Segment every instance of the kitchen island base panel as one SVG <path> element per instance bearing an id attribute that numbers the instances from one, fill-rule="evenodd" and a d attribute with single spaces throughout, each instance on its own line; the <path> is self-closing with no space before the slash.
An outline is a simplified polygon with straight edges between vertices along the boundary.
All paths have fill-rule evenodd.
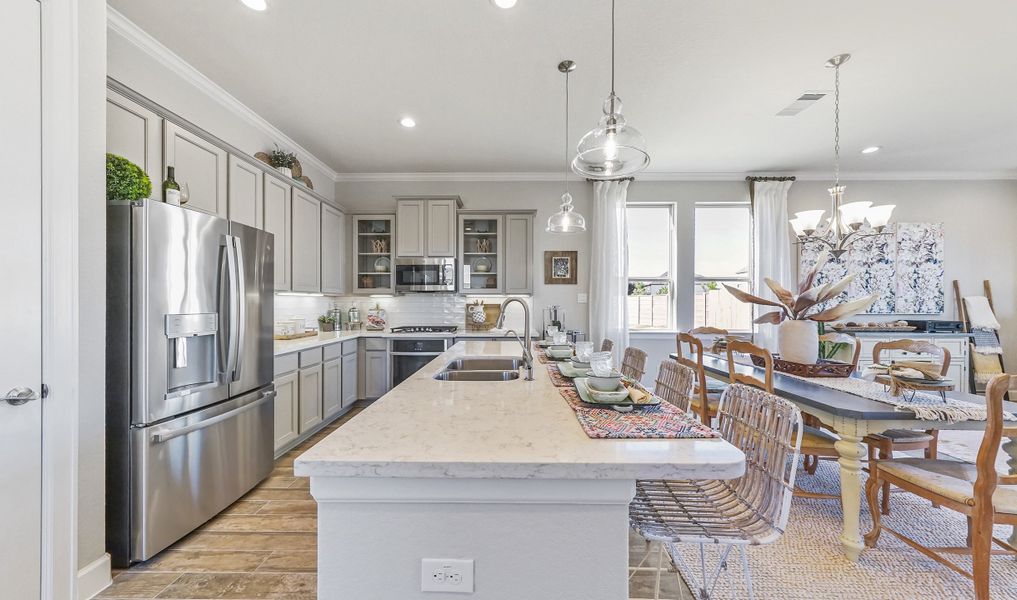
<path id="1" fill-rule="evenodd" d="M 554 598 L 558 600 L 622 600 L 628 598 L 628 506 L 636 491 L 633 480 L 427 479 L 311 477 L 311 492 L 318 504 L 318 600 L 385 600 L 392 599 L 446 600 L 467 597 L 477 600 L 516 598 Z M 421 593 L 421 560 L 425 558 L 475 560 L 474 594 Z"/>

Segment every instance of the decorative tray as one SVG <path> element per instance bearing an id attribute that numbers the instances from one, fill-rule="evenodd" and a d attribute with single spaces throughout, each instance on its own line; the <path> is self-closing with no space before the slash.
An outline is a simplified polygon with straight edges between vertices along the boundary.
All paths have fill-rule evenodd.
<path id="1" fill-rule="evenodd" d="M 806 364 L 783 360 L 778 355 L 773 354 L 773 367 L 775 371 L 786 373 L 802 377 L 836 377 L 841 378 L 851 376 L 855 367 L 849 363 L 821 359 L 817 364 Z M 763 358 L 752 355 L 752 363 L 759 367 L 765 366 Z"/>
<path id="2" fill-rule="evenodd" d="M 563 361 L 558 363 L 559 372 L 564 376 L 568 378 L 586 377 L 589 373 L 591 369 L 581 369 L 577 368 L 569 361 Z"/>
<path id="3" fill-rule="evenodd" d="M 893 327 L 849 327 L 833 328 L 835 332 L 850 333 L 884 332 L 912 332 L 916 330 L 917 326 L 895 326 Z"/>
<path id="4" fill-rule="evenodd" d="M 653 406 L 660 403 L 660 399 L 651 394 L 638 403 L 633 402 L 630 396 L 626 396 L 623 400 L 615 400 L 600 402 L 593 398 L 590 392 L 586 377 L 579 377 L 574 380 L 577 392 L 583 402 L 590 405 L 628 407 L 636 407 Z"/>

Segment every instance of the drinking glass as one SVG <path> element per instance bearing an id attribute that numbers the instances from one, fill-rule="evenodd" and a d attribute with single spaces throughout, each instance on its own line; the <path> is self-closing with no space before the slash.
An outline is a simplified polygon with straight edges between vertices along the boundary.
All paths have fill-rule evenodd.
<path id="1" fill-rule="evenodd" d="M 553 333 L 553 343 L 556 345 L 563 345 L 567 343 L 567 335 L 565 332 L 557 331 Z"/>
<path id="2" fill-rule="evenodd" d="M 591 370 L 596 377 L 608 377 L 612 375 L 613 371 L 613 356 L 611 352 L 595 352 L 590 355 Z"/>
<path id="3" fill-rule="evenodd" d="M 547 337 L 552 339 L 554 338 L 554 334 L 558 332 L 558 326 L 547 326 L 546 331 L 546 333 Z"/>
<path id="4" fill-rule="evenodd" d="M 591 354 L 593 353 L 593 342 L 589 341 L 584 341 L 575 343 L 575 350 L 576 358 L 581 362 L 589 362 Z"/>

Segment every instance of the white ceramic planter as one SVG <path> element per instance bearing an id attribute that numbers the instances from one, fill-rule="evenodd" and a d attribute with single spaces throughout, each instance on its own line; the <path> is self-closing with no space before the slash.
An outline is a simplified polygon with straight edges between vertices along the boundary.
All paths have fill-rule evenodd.
<path id="1" fill-rule="evenodd" d="M 289 179 L 292 179 L 292 169 L 287 167 L 276 167 L 277 172 L 278 171 L 282 174 Z"/>
<path id="2" fill-rule="evenodd" d="M 817 322 L 807 320 L 786 320 L 778 326 L 778 347 L 781 358 L 789 361 L 806 364 L 813 364 L 818 362 L 819 354 L 819 338 Z"/>

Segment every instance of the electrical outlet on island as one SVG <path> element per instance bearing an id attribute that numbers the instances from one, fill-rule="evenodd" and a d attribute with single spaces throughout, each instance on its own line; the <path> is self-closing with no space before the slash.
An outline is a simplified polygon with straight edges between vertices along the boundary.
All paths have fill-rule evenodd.
<path id="1" fill-rule="evenodd" d="M 421 592 L 443 592 L 471 594 L 474 592 L 474 561 L 470 559 L 421 559 Z"/>

